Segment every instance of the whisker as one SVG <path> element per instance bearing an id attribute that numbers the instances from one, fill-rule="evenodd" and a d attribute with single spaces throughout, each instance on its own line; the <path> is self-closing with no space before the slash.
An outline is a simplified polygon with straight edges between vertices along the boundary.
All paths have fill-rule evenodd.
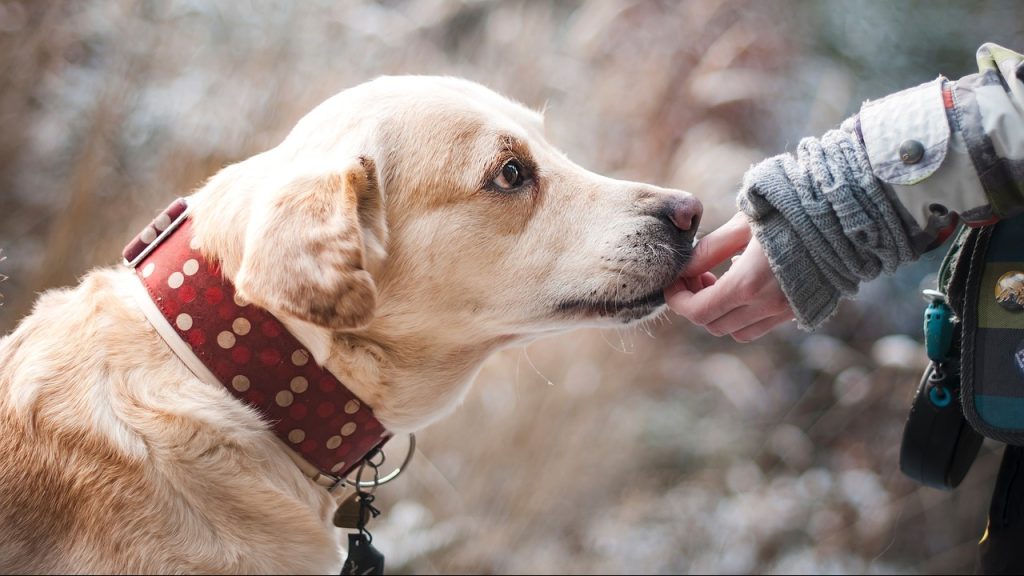
<path id="1" fill-rule="evenodd" d="M 553 386 L 556 384 L 548 378 L 542 373 L 539 370 L 535 365 L 529 355 L 528 350 L 528 346 L 525 346 L 521 349 L 523 350 L 523 354 L 526 358 L 529 364 L 536 374 L 542 378 L 548 386 Z"/>

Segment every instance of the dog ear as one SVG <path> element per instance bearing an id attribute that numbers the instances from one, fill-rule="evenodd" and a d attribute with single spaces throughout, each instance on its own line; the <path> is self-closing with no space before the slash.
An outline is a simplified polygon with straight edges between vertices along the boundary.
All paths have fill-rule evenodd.
<path id="1" fill-rule="evenodd" d="M 263 201 L 254 204 L 246 231 L 244 249 L 235 282 L 237 292 L 243 298 L 274 313 L 280 313 L 333 330 L 355 329 L 368 325 L 375 313 L 377 292 L 374 280 L 366 269 L 368 249 L 372 256 L 382 257 L 386 238 L 383 204 L 374 163 L 365 157 L 340 170 L 315 171 L 288 178 L 281 184 L 273 186 Z"/>

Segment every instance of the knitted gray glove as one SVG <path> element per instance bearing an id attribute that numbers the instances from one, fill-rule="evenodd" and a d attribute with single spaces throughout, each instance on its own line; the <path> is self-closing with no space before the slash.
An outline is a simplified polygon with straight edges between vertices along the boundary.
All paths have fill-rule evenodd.
<path id="1" fill-rule="evenodd" d="M 855 119 L 850 119 L 838 130 L 829 131 L 821 139 L 805 138 L 799 143 L 796 155 L 784 154 L 763 161 L 748 170 L 738 200 L 738 207 L 746 214 L 801 328 L 812 330 L 833 315 L 841 298 L 855 295 L 860 282 L 875 278 L 882 272 L 891 273 L 901 264 L 916 258 L 901 219 L 889 196 L 873 175 L 863 143 L 854 131 Z"/>

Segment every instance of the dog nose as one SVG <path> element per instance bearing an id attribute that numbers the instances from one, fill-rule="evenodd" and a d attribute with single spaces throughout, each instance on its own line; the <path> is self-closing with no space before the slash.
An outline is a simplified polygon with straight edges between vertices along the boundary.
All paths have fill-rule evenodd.
<path id="1" fill-rule="evenodd" d="M 703 209 L 701 202 L 691 195 L 674 195 L 666 201 L 662 208 L 662 215 L 681 231 L 690 233 L 691 235 L 696 232 L 698 226 L 702 215 Z"/>

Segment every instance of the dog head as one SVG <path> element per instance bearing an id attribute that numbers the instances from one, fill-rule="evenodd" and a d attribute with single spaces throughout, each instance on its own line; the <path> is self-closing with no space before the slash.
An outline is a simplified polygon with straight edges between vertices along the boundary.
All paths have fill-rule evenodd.
<path id="1" fill-rule="evenodd" d="M 414 369 L 442 380 L 463 379 L 494 348 L 535 336 L 587 325 L 623 325 L 651 316 L 663 306 L 662 291 L 687 263 L 702 205 L 687 193 L 603 177 L 577 166 L 545 139 L 542 116 L 479 85 L 464 80 L 430 77 L 384 77 L 340 93 L 305 116 L 280 146 L 221 171 L 197 196 L 194 211 L 195 228 L 204 250 L 219 260 L 243 297 L 286 319 L 294 319 L 327 335 L 323 356 L 346 356 L 337 346 L 372 350 L 377 381 L 409 380 Z M 349 361 L 338 357 L 339 370 L 361 381 L 369 376 L 352 373 Z"/>

